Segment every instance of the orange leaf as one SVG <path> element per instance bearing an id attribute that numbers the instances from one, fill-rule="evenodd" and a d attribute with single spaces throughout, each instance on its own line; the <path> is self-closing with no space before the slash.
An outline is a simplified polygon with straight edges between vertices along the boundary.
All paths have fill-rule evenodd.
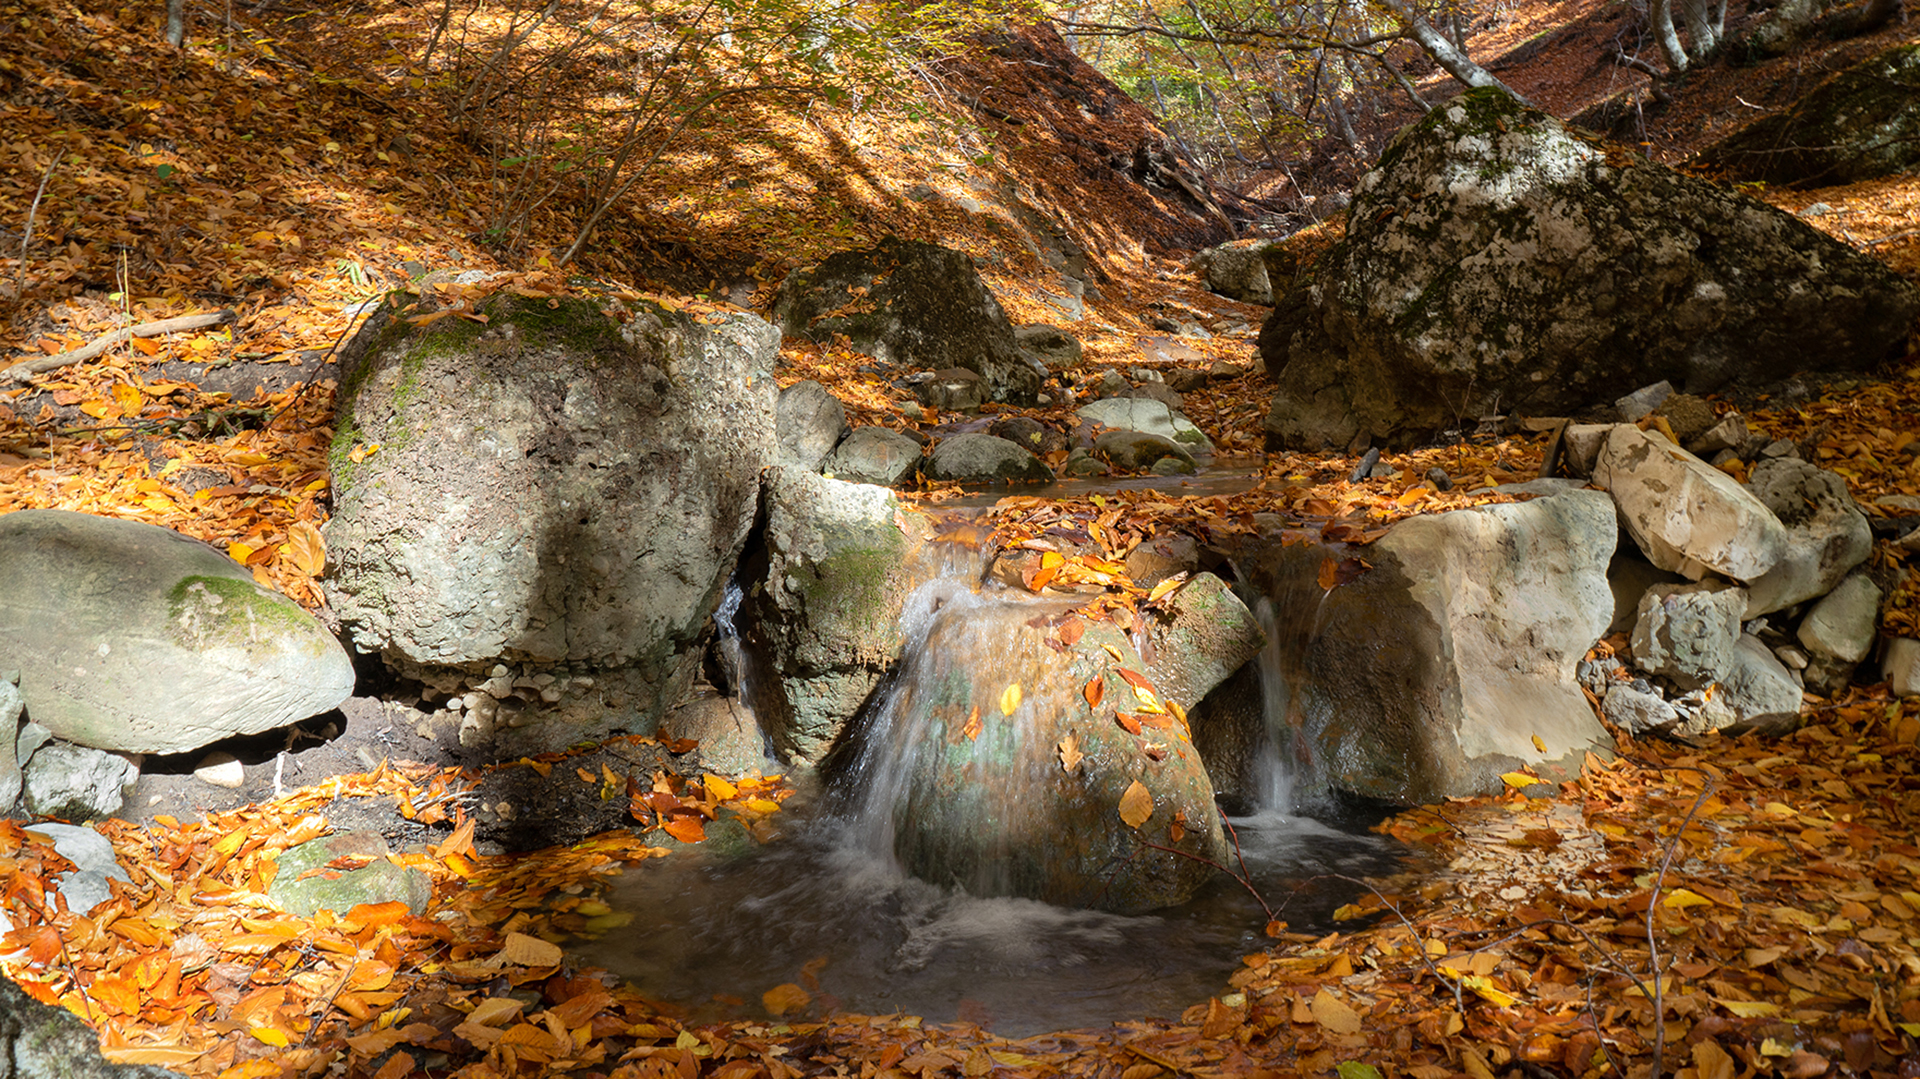
<path id="1" fill-rule="evenodd" d="M 701 842 L 704 838 L 704 819 L 697 813 L 673 814 L 662 823 L 663 830 L 677 840 L 687 843 Z"/>
<path id="2" fill-rule="evenodd" d="M 1085 624 L 1080 618 L 1068 618 L 1060 624 L 1058 631 L 1058 637 L 1062 644 L 1072 647 L 1082 636 L 1085 629 Z"/>
<path id="3" fill-rule="evenodd" d="M 1118 810 L 1122 820 L 1131 828 L 1137 829 L 1149 819 L 1153 812 L 1153 799 L 1147 788 L 1140 781 L 1134 780 L 1123 794 L 1118 805 Z"/>
<path id="4" fill-rule="evenodd" d="M 1115 719 L 1120 726 L 1129 733 L 1135 735 L 1141 734 L 1142 726 L 1138 717 L 1132 714 L 1116 712 Z"/>
<path id="5" fill-rule="evenodd" d="M 396 924 L 410 914 L 406 903 L 398 901 L 356 905 L 347 912 L 346 918 L 368 927 Z"/>
<path id="6" fill-rule="evenodd" d="M 1144 689 L 1151 692 L 1153 688 L 1151 681 L 1145 676 L 1137 672 L 1121 667 L 1118 672 L 1123 679 L 1136 689 Z"/>
<path id="7" fill-rule="evenodd" d="M 970 741 L 976 740 L 982 729 L 979 706 L 975 705 L 972 709 L 961 731 L 962 735 Z"/>
<path id="8" fill-rule="evenodd" d="M 784 1015 L 788 1012 L 805 1008 L 811 1001 L 811 996 L 796 983 L 784 983 L 763 993 L 763 1004 L 768 1012 L 776 1018 Z"/>
<path id="9" fill-rule="evenodd" d="M 318 529 L 305 521 L 292 523 L 288 528 L 288 552 L 295 569 L 308 577 L 317 577 L 324 571 L 326 554 L 324 539 Z"/>
<path id="10" fill-rule="evenodd" d="M 1088 682 L 1084 688 L 1083 693 L 1090 707 L 1097 708 L 1104 696 L 1104 679 L 1100 677 L 1095 677 Z"/>

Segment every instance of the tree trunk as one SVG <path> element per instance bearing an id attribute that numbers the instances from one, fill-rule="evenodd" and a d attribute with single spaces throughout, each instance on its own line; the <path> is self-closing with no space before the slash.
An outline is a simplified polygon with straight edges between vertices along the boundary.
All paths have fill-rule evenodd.
<path id="1" fill-rule="evenodd" d="M 1719 6 L 1715 0 L 1681 0 L 1685 20 L 1687 24 L 1689 39 L 1688 55 L 1693 62 L 1702 62 L 1712 57 L 1718 51 L 1724 20 L 1724 7 Z"/>
<path id="2" fill-rule="evenodd" d="M 1649 16 L 1655 38 L 1671 73 L 1677 74 L 1685 71 L 1689 65 L 1689 56 L 1680 41 L 1672 16 L 1672 7 L 1674 0 L 1655 0 Z"/>
<path id="3" fill-rule="evenodd" d="M 185 7 L 185 0 L 167 0 L 167 17 L 165 39 L 168 45 L 176 49 L 183 48 L 187 32 L 187 23 Z"/>
<path id="4" fill-rule="evenodd" d="M 1411 0 L 1387 0 L 1388 7 L 1404 24 L 1406 35 L 1431 56 L 1440 67 L 1461 83 L 1473 88 L 1488 87 L 1501 89 L 1524 104 L 1532 104 L 1495 76 L 1474 62 L 1429 22 Z"/>

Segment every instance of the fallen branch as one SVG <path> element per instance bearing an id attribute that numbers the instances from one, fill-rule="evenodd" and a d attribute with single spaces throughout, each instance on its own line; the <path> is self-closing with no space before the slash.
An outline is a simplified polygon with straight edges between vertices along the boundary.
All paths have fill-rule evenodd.
<path id="1" fill-rule="evenodd" d="M 0 381 L 25 382 L 33 376 L 90 359 L 133 337 L 150 337 L 205 328 L 233 321 L 236 316 L 230 309 L 214 312 L 183 316 L 140 324 L 110 332 L 77 349 L 55 355 L 20 362 L 0 372 Z"/>

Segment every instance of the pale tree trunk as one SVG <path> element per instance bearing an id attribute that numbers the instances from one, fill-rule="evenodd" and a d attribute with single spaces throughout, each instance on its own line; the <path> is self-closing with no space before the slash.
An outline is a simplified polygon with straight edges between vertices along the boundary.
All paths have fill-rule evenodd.
<path id="1" fill-rule="evenodd" d="M 1655 38 L 1671 72 L 1677 74 L 1686 70 L 1689 65 L 1689 56 L 1680 41 L 1673 19 L 1672 6 L 1675 0 L 1655 0 L 1649 16 Z"/>
<path id="2" fill-rule="evenodd" d="M 1407 36 L 1431 56 L 1440 67 L 1461 83 L 1474 88 L 1488 87 L 1500 89 L 1524 104 L 1532 104 L 1495 76 L 1474 62 L 1450 40 L 1430 23 L 1412 0 L 1384 0 L 1386 6 L 1403 22 Z"/>
<path id="3" fill-rule="evenodd" d="M 1719 0 L 1681 0 L 1690 40 L 1688 54 L 1695 63 L 1712 57 L 1719 47 L 1721 34 L 1724 24 L 1725 5 Z"/>
<path id="4" fill-rule="evenodd" d="M 176 49 L 183 47 L 187 30 L 185 0 L 167 0 L 167 19 L 165 37 L 167 44 Z"/>

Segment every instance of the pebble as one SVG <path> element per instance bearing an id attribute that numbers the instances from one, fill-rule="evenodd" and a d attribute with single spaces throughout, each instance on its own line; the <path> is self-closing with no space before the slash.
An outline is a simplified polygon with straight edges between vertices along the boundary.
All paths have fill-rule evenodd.
<path id="1" fill-rule="evenodd" d="M 233 755 L 225 752 L 213 752 L 205 756 L 197 765 L 194 772 L 195 778 L 210 785 L 231 789 L 239 789 L 245 785 L 244 765 Z"/>

